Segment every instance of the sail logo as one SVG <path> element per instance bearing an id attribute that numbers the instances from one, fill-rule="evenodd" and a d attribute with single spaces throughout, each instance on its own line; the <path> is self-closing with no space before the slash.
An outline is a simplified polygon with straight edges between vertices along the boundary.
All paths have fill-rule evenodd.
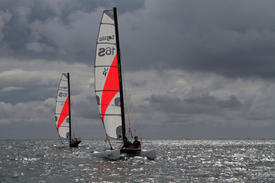
<path id="1" fill-rule="evenodd" d="M 59 92 L 58 96 L 61 97 L 67 97 L 67 93 Z"/>
<path id="2" fill-rule="evenodd" d="M 105 78 L 108 72 L 108 68 L 104 68 L 104 71 L 101 73 L 105 76 Z"/>
<path id="3" fill-rule="evenodd" d="M 112 55 L 116 54 L 115 53 L 116 48 L 114 47 L 107 47 L 105 48 L 99 48 L 98 52 L 98 56 Z"/>
<path id="4" fill-rule="evenodd" d="M 99 41 L 108 41 L 116 39 L 115 38 L 115 36 L 113 35 L 109 36 L 103 36 L 99 37 Z"/>

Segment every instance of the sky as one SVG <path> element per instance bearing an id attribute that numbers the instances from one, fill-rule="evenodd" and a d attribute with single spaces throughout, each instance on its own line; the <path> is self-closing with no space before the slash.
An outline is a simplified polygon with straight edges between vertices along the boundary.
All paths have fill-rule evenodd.
<path id="1" fill-rule="evenodd" d="M 275 0 L 241 0 L 237 1 L 219 0 L 202 1 L 198 0 L 140 0 L 136 1 L 118 0 L 0 0 L 0 139 L 57 139 L 54 117 L 57 89 L 61 73 L 71 72 L 71 80 L 72 120 L 76 135 L 84 139 L 103 139 L 105 135 L 98 113 L 94 90 L 94 66 L 96 39 L 103 10 L 117 7 L 121 53 L 123 69 L 127 121 L 131 121 L 136 134 L 146 139 L 224 138 L 275 138 Z"/>

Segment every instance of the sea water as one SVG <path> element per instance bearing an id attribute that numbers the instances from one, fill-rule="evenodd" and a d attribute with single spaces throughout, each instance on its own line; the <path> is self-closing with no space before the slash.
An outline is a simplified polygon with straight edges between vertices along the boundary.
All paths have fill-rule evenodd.
<path id="1" fill-rule="evenodd" d="M 143 157 L 134 157 L 113 161 L 96 158 L 92 156 L 92 151 L 107 147 L 103 141 L 93 140 L 84 140 L 78 149 L 60 148 L 60 142 L 56 140 L 0 140 L 0 183 L 7 183 L 29 182 L 48 183 L 92 182 L 161 182 L 165 183 L 172 182 L 275 182 L 275 140 L 154 140 L 143 143 L 143 147 L 149 149 L 155 149 L 158 157 L 154 160 L 148 160 Z"/>

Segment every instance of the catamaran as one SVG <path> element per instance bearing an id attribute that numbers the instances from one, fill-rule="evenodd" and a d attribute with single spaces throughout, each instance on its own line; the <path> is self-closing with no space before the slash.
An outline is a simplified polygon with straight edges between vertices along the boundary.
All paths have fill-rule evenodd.
<path id="1" fill-rule="evenodd" d="M 111 10 L 107 10 L 103 11 L 102 19 L 101 19 L 97 41 L 96 48 L 96 55 L 94 68 L 95 72 L 95 90 L 96 98 L 100 116 L 106 133 L 106 139 L 110 146 L 110 149 L 102 152 L 93 152 L 94 156 L 112 159 L 119 159 L 123 155 L 132 155 L 145 156 L 151 159 L 154 159 L 156 155 L 154 150 L 149 150 L 149 151 L 138 149 L 124 149 L 126 148 L 113 149 L 111 140 L 115 139 L 123 143 L 123 147 L 127 146 L 127 138 L 125 120 L 125 111 L 123 91 L 122 72 L 121 74 L 122 68 L 120 54 L 117 14 L 116 7 Z"/>
<path id="2" fill-rule="evenodd" d="M 57 93 L 56 104 L 56 109 L 55 118 L 57 130 L 59 136 L 61 140 L 63 139 L 67 139 L 70 147 L 78 147 L 78 144 L 82 141 L 80 140 L 72 137 L 71 113 L 70 90 L 70 74 L 68 73 L 62 73 Z"/>

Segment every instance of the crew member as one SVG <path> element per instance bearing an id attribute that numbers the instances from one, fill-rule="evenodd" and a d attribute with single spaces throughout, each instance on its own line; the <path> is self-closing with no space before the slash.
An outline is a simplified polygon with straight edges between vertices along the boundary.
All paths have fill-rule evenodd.
<path id="1" fill-rule="evenodd" d="M 122 149 L 128 149 L 132 148 L 132 143 L 129 141 L 128 141 L 127 137 L 124 141 L 124 146 L 123 144 Z"/>
<path id="2" fill-rule="evenodd" d="M 138 136 L 136 136 L 134 137 L 133 148 L 140 150 L 141 150 L 141 144 L 139 140 L 138 141 Z"/>

